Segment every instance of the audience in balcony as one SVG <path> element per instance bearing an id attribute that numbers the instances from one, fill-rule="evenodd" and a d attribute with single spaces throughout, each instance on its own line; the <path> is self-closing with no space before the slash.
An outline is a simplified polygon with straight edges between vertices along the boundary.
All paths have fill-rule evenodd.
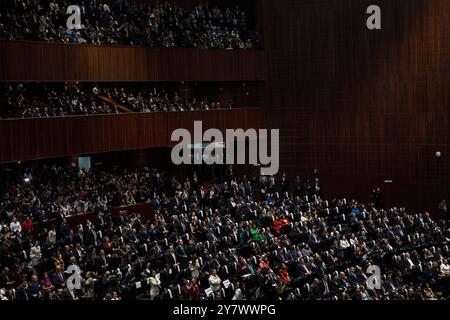
<path id="1" fill-rule="evenodd" d="M 118 113 L 117 108 L 113 105 L 109 105 L 103 101 L 97 98 L 97 96 L 91 92 L 83 90 L 75 83 L 65 83 L 62 88 L 54 87 L 50 84 L 36 84 L 24 85 L 20 83 L 16 85 L 4 85 L 0 99 L 0 118 L 26 118 L 49 117 L 59 117 L 71 115 L 103 114 L 114 113 Z"/>
<path id="2" fill-rule="evenodd" d="M 18 0 L 0 2 L 0 38 L 12 40 L 33 40 L 50 42 L 102 44 L 117 45 L 159 47 L 181 47 L 206 49 L 210 48 L 231 49 L 249 49 L 262 46 L 261 33 L 249 30 L 247 13 L 237 7 L 225 7 L 209 6 L 207 1 L 189 10 L 182 9 L 172 2 L 157 3 L 151 6 L 130 4 L 124 0 L 117 1 L 111 6 L 94 1 L 40 0 L 42 1 Z M 69 29 L 66 23 L 69 17 L 65 10 L 71 5 L 79 5 L 81 13 L 81 26 Z"/>
<path id="3" fill-rule="evenodd" d="M 112 88 L 103 88 L 104 94 L 113 100 L 127 107 L 136 112 L 176 111 L 210 110 L 220 109 L 224 108 L 219 101 L 215 102 L 211 102 L 206 98 L 194 98 L 191 100 L 181 98 L 176 91 L 171 95 L 163 89 L 159 91 L 155 88 L 151 89 L 143 89 L 133 93 L 133 90 L 127 90 L 124 88 Z M 232 104 L 230 101 L 227 106 L 228 108 L 232 108 Z"/>
<path id="4" fill-rule="evenodd" d="M 170 93 L 162 89 L 152 88 L 128 89 L 111 86 L 106 87 L 88 86 L 84 88 L 77 83 L 66 83 L 62 86 L 47 84 L 33 84 L 25 85 L 20 83 L 15 86 L 10 84 L 4 86 L 0 99 L 0 118 L 27 118 L 50 117 L 60 117 L 72 115 L 112 114 L 120 112 L 118 104 L 127 108 L 121 111 L 141 112 L 210 110 L 221 109 L 225 107 L 230 108 L 234 105 L 232 101 L 222 105 L 219 101 L 210 101 L 206 98 L 195 97 L 191 99 L 182 99 L 177 92 Z M 107 97 L 110 101 L 101 98 L 102 96 Z"/>
<path id="5" fill-rule="evenodd" d="M 188 178 L 182 183 L 154 170 L 119 171 L 98 173 L 84 172 L 74 168 L 45 167 L 28 181 L 8 184 L 2 198 L 0 232 L 0 298 L 4 300 L 47 300 L 80 299 L 93 300 L 143 299 L 288 300 L 426 300 L 445 299 L 449 297 L 449 252 L 450 230 L 447 220 L 434 221 L 428 213 L 409 214 L 404 208 L 378 209 L 372 204 L 366 205 L 345 199 L 323 200 L 310 183 L 303 183 L 298 178 L 294 184 L 297 196 L 285 191 L 276 178 L 240 177 L 229 175 L 223 183 L 212 184 Z M 144 221 L 139 214 L 113 216 L 109 210 L 111 206 L 137 202 L 151 202 L 156 214 L 152 221 Z M 96 213 L 92 220 L 71 228 L 66 217 L 77 212 L 77 207 L 88 208 Z M 31 230 L 23 223 L 31 216 L 40 221 L 40 230 Z M 374 283 L 366 270 L 373 265 L 379 266 L 381 273 Z M 80 271 L 80 286 L 73 287 L 69 277 L 78 267 Z M 55 226 L 41 217 L 48 215 L 59 215 Z M 355 208 L 362 212 L 357 215 L 351 211 Z M 69 210 L 61 210 L 67 203 Z"/>

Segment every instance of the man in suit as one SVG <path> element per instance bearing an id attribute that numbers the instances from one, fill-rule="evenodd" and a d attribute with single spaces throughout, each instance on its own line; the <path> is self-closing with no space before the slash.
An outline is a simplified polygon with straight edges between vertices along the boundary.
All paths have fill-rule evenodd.
<path id="1" fill-rule="evenodd" d="M 301 277 L 305 277 L 310 275 L 311 273 L 306 264 L 303 258 L 301 258 L 299 263 L 298 270 L 300 273 Z"/>
<path id="2" fill-rule="evenodd" d="M 123 213 L 123 211 L 119 211 L 118 215 L 113 218 L 115 225 L 120 226 L 121 226 L 125 223 L 125 219 Z"/>
<path id="3" fill-rule="evenodd" d="M 99 211 L 97 217 L 95 217 L 94 222 L 94 224 L 98 230 L 102 229 L 105 224 L 104 219 L 104 213 L 101 211 Z"/>
<path id="4" fill-rule="evenodd" d="M 322 295 L 321 286 L 320 288 L 320 283 L 319 279 L 315 278 L 313 281 L 313 282 L 309 288 L 309 294 L 312 300 L 317 300 L 321 299 Z"/>
<path id="5" fill-rule="evenodd" d="M 133 269 L 136 273 L 140 273 L 144 271 L 145 267 L 144 258 L 142 257 L 138 257 L 136 261 L 133 264 Z"/>
<path id="6" fill-rule="evenodd" d="M 64 243 L 65 245 L 69 245 L 73 244 L 74 240 L 74 233 L 72 229 L 71 230 L 70 228 L 69 233 L 64 239 Z"/>
<path id="7" fill-rule="evenodd" d="M 321 292 L 323 297 L 327 297 L 331 292 L 331 289 L 328 282 L 328 275 L 324 275 L 323 274 L 322 279 L 320 282 L 320 286 Z"/>
<path id="8" fill-rule="evenodd" d="M 350 287 L 350 284 L 348 283 L 347 278 L 344 272 L 340 272 L 339 275 L 339 276 L 336 280 L 336 285 L 340 288 L 345 289 Z"/>
<path id="9" fill-rule="evenodd" d="M 73 250 L 72 255 L 75 257 L 78 264 L 82 265 L 84 262 L 84 250 L 79 242 L 78 241 L 75 245 L 75 249 Z"/>
<path id="10" fill-rule="evenodd" d="M 80 225 L 78 229 L 77 235 L 76 233 L 73 238 L 72 243 L 80 243 L 82 246 L 85 242 L 83 229 L 84 228 Z"/>
<path id="11" fill-rule="evenodd" d="M 170 244 L 168 249 L 166 253 L 165 254 L 165 263 L 168 265 L 173 266 L 178 264 L 178 260 L 175 253 L 173 246 L 173 244 Z"/>
<path id="12" fill-rule="evenodd" d="M 66 279 L 63 268 L 61 265 L 57 265 L 55 271 L 52 276 L 52 281 L 53 285 L 57 288 L 64 288 L 65 286 Z"/>
<path id="13" fill-rule="evenodd" d="M 11 288 L 11 285 L 15 282 L 11 280 L 10 275 L 10 269 L 7 267 L 6 266 L 0 274 L 0 288 Z"/>
<path id="14" fill-rule="evenodd" d="M 176 255 L 177 259 L 180 263 L 180 267 L 183 269 L 187 268 L 188 266 L 188 257 L 185 250 L 183 240 L 179 240 L 176 249 Z"/>
<path id="15" fill-rule="evenodd" d="M 29 301 L 30 299 L 30 298 L 27 292 L 27 288 L 28 288 L 26 280 L 23 280 L 16 289 L 15 292 L 15 299 L 18 301 Z"/>
<path id="16" fill-rule="evenodd" d="M 97 245 L 97 237 L 96 230 L 94 225 L 91 225 L 91 226 L 86 233 L 86 235 L 85 242 L 87 246 L 93 246 Z"/>
<path id="17" fill-rule="evenodd" d="M 67 219 L 64 218 L 63 221 L 60 226 L 59 229 L 61 236 L 62 239 L 64 239 L 69 233 L 70 228 L 67 222 Z"/>
<path id="18" fill-rule="evenodd" d="M 99 255 L 96 256 L 95 260 L 95 264 L 96 268 L 99 272 L 103 272 L 107 270 L 108 266 L 108 263 L 105 254 L 104 250 L 100 250 Z"/>
<path id="19" fill-rule="evenodd" d="M 27 293 L 30 298 L 34 300 L 35 300 L 39 299 L 40 295 L 40 287 L 39 283 L 38 278 L 36 275 L 32 275 L 31 280 L 27 285 Z"/>
<path id="20" fill-rule="evenodd" d="M 355 272 L 355 267 L 351 266 L 348 273 L 348 280 L 351 285 L 356 285 L 354 284 L 358 283 L 358 277 Z"/>
<path id="21" fill-rule="evenodd" d="M 160 273 L 160 279 L 162 287 L 166 287 L 170 284 L 173 279 L 173 273 L 170 273 L 170 267 L 169 265 L 165 265 L 163 270 Z"/>
<path id="22" fill-rule="evenodd" d="M 318 235 L 317 234 L 315 227 L 308 235 L 308 243 L 312 246 L 316 246 L 320 243 L 320 239 Z"/>

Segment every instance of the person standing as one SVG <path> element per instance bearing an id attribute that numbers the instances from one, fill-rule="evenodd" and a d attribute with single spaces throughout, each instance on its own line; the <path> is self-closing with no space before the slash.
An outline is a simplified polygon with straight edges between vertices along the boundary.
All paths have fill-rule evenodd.
<path id="1" fill-rule="evenodd" d="M 161 282 L 157 275 L 155 271 L 153 269 L 150 279 L 151 288 L 150 291 L 150 296 L 151 300 L 153 300 L 158 296 L 160 292 Z"/>
<path id="2" fill-rule="evenodd" d="M 375 207 L 377 210 L 381 210 L 383 207 L 383 195 L 380 188 L 378 186 L 377 188 L 373 190 L 371 197 Z"/>
<path id="3" fill-rule="evenodd" d="M 443 218 L 447 219 L 447 220 L 449 219 L 448 212 L 447 204 L 445 199 L 439 203 L 439 204 L 438 208 L 439 212 Z"/>

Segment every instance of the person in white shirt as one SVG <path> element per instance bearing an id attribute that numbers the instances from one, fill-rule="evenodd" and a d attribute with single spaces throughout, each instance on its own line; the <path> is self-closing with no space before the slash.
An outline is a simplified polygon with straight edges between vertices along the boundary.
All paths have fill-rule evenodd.
<path id="1" fill-rule="evenodd" d="M 41 248 L 39 245 L 40 244 L 36 241 L 30 250 L 31 266 L 34 267 L 35 267 L 39 264 L 42 257 Z"/>
<path id="2" fill-rule="evenodd" d="M 346 249 L 350 247 L 350 243 L 348 241 L 345 236 L 342 236 L 339 244 L 341 250 L 342 249 Z"/>
<path id="3" fill-rule="evenodd" d="M 355 245 L 359 244 L 359 242 L 355 235 L 356 234 L 352 234 L 350 238 L 350 245 Z"/>
<path id="4" fill-rule="evenodd" d="M 450 266 L 447 259 L 446 260 L 445 258 L 440 266 L 440 274 L 442 277 L 446 277 L 450 276 Z"/>
<path id="5" fill-rule="evenodd" d="M 60 208 L 64 216 L 65 217 L 70 215 L 71 211 L 71 207 L 69 203 L 65 202 L 65 203 L 60 205 Z"/>
<path id="6" fill-rule="evenodd" d="M 48 239 L 51 244 L 55 244 L 57 239 L 56 230 L 57 229 L 53 228 L 48 232 Z"/>
<path id="7" fill-rule="evenodd" d="M 20 232 L 21 232 L 21 226 L 20 222 L 18 222 L 16 217 L 15 216 L 12 220 L 12 222 L 10 224 L 10 229 L 13 233 Z"/>
<path id="8" fill-rule="evenodd" d="M 189 268 L 191 272 L 191 278 L 197 278 L 199 276 L 199 272 L 200 266 L 198 260 L 199 259 L 192 259 L 189 264 Z"/>
<path id="9" fill-rule="evenodd" d="M 350 244 L 346 237 L 344 236 L 342 236 L 339 242 L 339 255 L 344 259 L 348 256 L 349 252 Z"/>
<path id="10" fill-rule="evenodd" d="M 410 259 L 410 254 L 408 253 L 406 253 L 404 258 L 406 262 L 408 269 L 412 270 L 415 266 L 415 265 L 411 258 Z"/>
<path id="11" fill-rule="evenodd" d="M 150 278 L 150 282 L 151 286 L 150 293 L 151 300 L 155 300 L 153 299 L 158 296 L 160 292 L 161 282 L 157 275 L 155 271 L 152 271 L 152 274 Z"/>
<path id="12" fill-rule="evenodd" d="M 114 301 L 118 301 L 122 299 L 118 296 L 118 295 L 116 291 L 113 291 L 111 294 L 111 299 L 109 300 Z"/>
<path id="13" fill-rule="evenodd" d="M 0 288 L 0 301 L 7 301 L 9 300 L 6 295 L 6 290 L 2 288 L 1 290 Z"/>
<path id="14" fill-rule="evenodd" d="M 243 300 L 244 298 L 243 292 L 241 288 L 240 289 L 240 284 L 238 283 L 236 283 L 236 288 L 234 293 L 234 297 L 233 295 L 232 300 Z"/>
<path id="15" fill-rule="evenodd" d="M 216 291 L 220 290 L 222 281 L 218 275 L 216 270 L 213 270 L 208 280 L 209 280 L 209 282 L 211 290 Z"/>

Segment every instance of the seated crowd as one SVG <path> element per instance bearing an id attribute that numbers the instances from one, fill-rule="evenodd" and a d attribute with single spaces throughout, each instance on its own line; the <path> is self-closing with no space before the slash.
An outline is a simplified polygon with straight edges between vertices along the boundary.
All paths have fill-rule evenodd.
<path id="1" fill-rule="evenodd" d="M 121 88 L 110 86 L 106 87 L 90 86 L 67 82 L 63 84 L 48 84 L 44 83 L 24 84 L 20 83 L 16 85 L 8 84 L 4 85 L 0 98 L 0 118 L 21 118 L 58 117 L 76 115 L 113 114 L 123 111 L 118 109 L 118 104 L 126 107 L 128 111 L 135 112 L 179 111 L 220 109 L 224 107 L 217 101 L 210 102 L 207 98 L 182 99 L 177 92 L 170 93 L 162 89 L 153 88 L 149 89 L 144 88 L 136 90 Z M 226 107 L 230 108 L 234 105 L 230 101 Z M 109 98 L 110 103 L 105 99 L 101 99 L 102 96 Z"/>
<path id="2" fill-rule="evenodd" d="M 8 84 L 4 85 L 0 99 L 0 118 L 26 118 L 49 117 L 60 117 L 72 115 L 102 114 L 115 113 L 119 112 L 114 105 L 109 105 L 100 99 L 92 92 L 82 90 L 78 85 L 66 83 L 61 87 L 56 85 L 38 84 L 40 83 L 25 85 L 20 83 L 15 86 Z"/>
<path id="3" fill-rule="evenodd" d="M 222 109 L 223 107 L 219 101 L 215 102 L 214 101 L 210 102 L 207 98 L 194 98 L 191 100 L 181 98 L 176 91 L 172 95 L 165 91 L 158 91 L 156 88 L 150 89 L 127 90 L 124 88 L 103 88 L 101 91 L 111 99 L 127 107 L 136 112 L 179 111 L 209 110 Z M 232 108 L 233 105 L 231 101 L 227 104 L 227 108 Z"/>
<path id="4" fill-rule="evenodd" d="M 74 168 L 59 168 L 54 166 L 40 169 L 34 176 L 28 174 L 22 183 L 3 186 L 2 203 L 0 209 L 0 298 L 4 300 L 56 300 L 67 299 L 106 300 L 131 299 L 298 300 L 432 300 L 448 298 L 450 270 L 448 244 L 450 240 L 450 228 L 446 220 L 434 221 L 428 213 L 409 214 L 404 208 L 383 209 L 373 204 L 366 205 L 344 199 L 322 200 L 319 180 L 304 183 L 297 177 L 292 187 L 284 174 L 278 182 L 277 177 L 236 177 L 229 173 L 220 184 L 200 183 L 195 172 L 182 183 L 155 170 L 142 169 L 133 171 L 119 170 L 109 173 L 92 173 Z M 151 203 L 155 218 L 147 222 L 138 214 L 111 214 L 112 207 L 140 202 Z M 93 212 L 94 218 L 76 226 L 70 226 L 69 216 L 86 210 Z M 374 281 L 367 268 L 374 265 L 379 266 L 381 274 Z M 74 270 L 79 276 L 79 286 L 72 283 Z"/>
<path id="5" fill-rule="evenodd" d="M 249 49 L 262 46 L 261 33 L 249 30 L 247 13 L 241 10 L 239 6 L 227 7 L 209 6 L 207 1 L 189 10 L 182 9 L 172 2 L 157 3 L 153 5 L 138 5 L 130 4 L 124 0 L 117 0 L 110 6 L 95 0 L 79 1 L 53 0 L 19 0 L 0 2 L 0 39 L 19 40 L 33 40 L 51 42 L 101 44 L 158 47 L 185 47 L 206 49 L 210 48 L 231 49 Z M 70 5 L 79 5 L 81 13 L 81 27 L 68 29 L 66 22 L 70 15 L 65 12 Z"/>

